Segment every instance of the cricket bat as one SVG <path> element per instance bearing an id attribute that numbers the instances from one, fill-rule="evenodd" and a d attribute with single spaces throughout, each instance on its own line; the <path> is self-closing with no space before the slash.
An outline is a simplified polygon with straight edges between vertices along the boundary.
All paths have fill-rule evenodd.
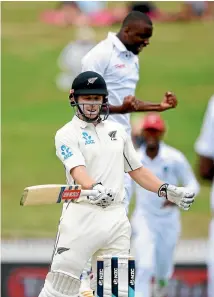
<path id="1" fill-rule="evenodd" d="M 87 201 L 88 200 L 87 196 L 94 196 L 98 195 L 98 191 L 96 190 L 82 190 L 80 185 L 67 185 L 53 184 L 50 184 L 46 185 L 39 185 L 27 187 L 25 188 L 21 198 L 20 204 L 21 206 L 36 205 L 52 204 L 59 203 L 71 200 L 75 200 L 75 202 Z"/>

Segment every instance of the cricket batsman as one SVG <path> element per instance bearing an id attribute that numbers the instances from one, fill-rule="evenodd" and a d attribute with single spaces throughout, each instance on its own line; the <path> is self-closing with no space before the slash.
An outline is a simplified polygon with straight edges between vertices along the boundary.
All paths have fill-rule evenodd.
<path id="1" fill-rule="evenodd" d="M 70 97 L 76 112 L 72 120 L 57 131 L 55 138 L 56 154 L 65 167 L 67 184 L 80 184 L 83 189 L 93 189 L 99 192 L 97 196 L 89 196 L 86 202 L 70 201 L 65 203 L 60 222 L 54 254 L 50 269 L 46 277 L 45 283 L 39 297 L 70 297 L 78 295 L 80 284 L 80 276 L 88 260 L 92 257 L 92 266 L 96 276 L 96 262 L 97 256 L 109 255 L 120 256 L 129 254 L 131 229 L 123 201 L 125 196 L 124 183 L 124 171 L 128 173 L 134 181 L 147 190 L 156 193 L 160 197 L 165 197 L 166 201 L 170 201 L 177 204 L 181 208 L 185 210 L 189 209 L 194 200 L 194 193 L 188 189 L 173 186 L 159 179 L 143 166 L 132 144 L 130 137 L 126 132 L 122 125 L 108 120 L 108 93 L 105 81 L 102 76 L 95 72 L 87 71 L 77 76 L 73 82 Z M 119 296 L 127 296 L 127 277 L 120 277 Z M 105 288 L 105 296 L 111 296 L 110 283 Z M 96 278 L 93 278 L 92 288 L 96 290 Z"/>
<path id="2" fill-rule="evenodd" d="M 181 230 L 180 213 L 177 205 L 168 201 L 164 198 L 161 198 L 155 193 L 150 192 L 134 183 L 134 190 L 136 194 L 136 207 L 131 220 L 133 235 L 132 242 L 135 253 L 137 270 L 136 273 L 136 297 L 163 297 L 167 296 L 167 288 L 168 282 L 172 275 L 174 266 L 173 259 L 174 252 Z M 141 122 L 141 136 L 143 143 L 138 151 L 142 164 L 158 177 L 170 184 L 181 185 L 192 191 L 198 195 L 200 187 L 189 163 L 182 152 L 166 144 L 163 140 L 166 130 L 166 126 L 164 121 L 158 113 L 148 113 Z M 151 281 L 154 276 L 154 283 L 151 287 Z"/>

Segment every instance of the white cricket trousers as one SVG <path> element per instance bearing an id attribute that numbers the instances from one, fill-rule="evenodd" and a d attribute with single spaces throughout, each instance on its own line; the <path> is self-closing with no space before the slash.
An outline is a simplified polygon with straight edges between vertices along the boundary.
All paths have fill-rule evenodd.
<path id="1" fill-rule="evenodd" d="M 213 218 L 210 224 L 209 233 L 209 251 L 208 268 L 208 297 L 213 297 L 214 295 L 214 218 Z"/>
<path id="2" fill-rule="evenodd" d="M 73 277 L 79 278 L 88 260 L 92 257 L 92 262 L 93 272 L 96 273 L 96 260 L 98 256 L 106 254 L 119 256 L 120 255 L 128 254 L 130 249 L 130 245 L 131 227 L 123 204 L 114 204 L 104 209 L 98 206 L 87 203 L 70 203 L 66 206 L 64 208 L 58 230 L 58 236 L 51 266 L 51 271 L 60 272 L 64 273 Z"/>
<path id="3" fill-rule="evenodd" d="M 157 280 L 163 280 L 167 281 L 171 276 L 173 272 L 173 258 L 175 247 L 179 237 L 181 228 L 180 223 L 180 214 L 177 209 L 173 209 L 171 214 L 164 216 L 157 216 L 136 211 L 131 220 L 133 232 L 132 239 L 132 247 L 136 260 L 136 296 L 150 297 L 151 293 L 151 280 L 153 276 Z"/>

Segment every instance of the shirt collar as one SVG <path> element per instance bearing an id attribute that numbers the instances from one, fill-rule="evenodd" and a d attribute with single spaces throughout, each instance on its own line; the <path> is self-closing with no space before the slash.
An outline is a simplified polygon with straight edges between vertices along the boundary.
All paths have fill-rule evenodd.
<path id="1" fill-rule="evenodd" d="M 96 127 L 92 124 L 94 123 L 89 123 L 85 121 L 82 120 L 75 115 L 74 116 L 72 120 L 72 121 L 80 127 L 84 129 L 85 128 L 89 126 L 91 126 Z M 98 124 L 98 125 L 103 124 L 105 123 L 102 121 L 99 123 Z"/>
<path id="2" fill-rule="evenodd" d="M 127 52 L 128 51 L 125 46 L 116 35 L 116 33 L 110 32 L 108 34 L 108 40 L 109 38 L 112 42 L 117 48 L 120 52 L 125 52 L 125 51 Z"/>
<path id="3" fill-rule="evenodd" d="M 81 128 L 85 128 L 89 123 L 87 123 L 87 122 L 82 120 L 75 115 L 74 115 L 73 119 L 72 119 L 74 123 L 81 127 Z"/>

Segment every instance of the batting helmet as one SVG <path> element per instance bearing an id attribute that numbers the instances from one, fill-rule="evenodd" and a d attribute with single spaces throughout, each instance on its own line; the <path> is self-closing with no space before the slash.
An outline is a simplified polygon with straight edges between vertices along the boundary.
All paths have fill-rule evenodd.
<path id="1" fill-rule="evenodd" d="M 107 119 L 109 112 L 108 93 L 106 84 L 104 78 L 99 74 L 95 72 L 91 71 L 87 71 L 78 75 L 74 80 L 71 88 L 69 97 L 71 106 L 73 107 L 77 107 L 79 112 L 83 117 L 84 121 L 90 122 L 99 121 Z M 103 96 L 103 100 L 101 105 L 99 114 L 98 114 L 97 118 L 92 120 L 86 116 L 83 110 L 78 102 L 78 96 L 80 96 L 81 95 L 101 95 Z"/>

